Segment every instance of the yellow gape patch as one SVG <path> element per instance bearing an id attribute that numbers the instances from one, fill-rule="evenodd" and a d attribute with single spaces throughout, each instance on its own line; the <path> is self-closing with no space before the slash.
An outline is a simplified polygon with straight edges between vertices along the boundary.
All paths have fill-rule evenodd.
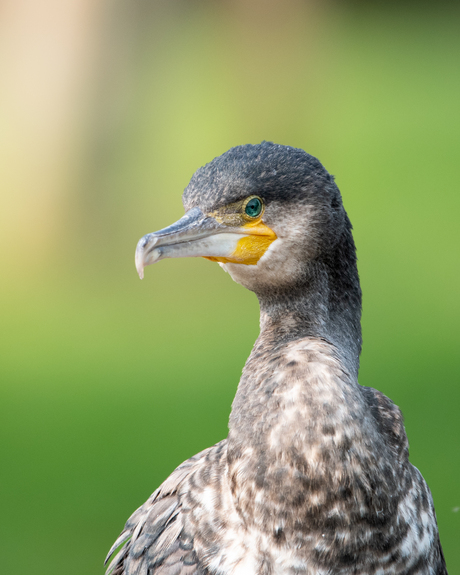
<path id="1" fill-rule="evenodd" d="M 225 257 L 205 257 L 209 260 L 222 263 L 235 263 L 249 265 L 256 265 L 261 257 L 262 257 L 270 245 L 277 237 L 273 230 L 260 221 L 250 222 L 242 226 L 241 230 L 247 233 L 237 241 L 236 248 L 233 253 Z"/>

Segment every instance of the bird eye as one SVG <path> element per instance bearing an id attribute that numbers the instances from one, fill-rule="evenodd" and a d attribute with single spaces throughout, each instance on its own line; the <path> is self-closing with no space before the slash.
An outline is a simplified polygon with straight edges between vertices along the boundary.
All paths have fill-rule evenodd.
<path id="1" fill-rule="evenodd" d="M 258 197 L 254 196 L 247 199 L 244 208 L 244 213 L 251 218 L 256 218 L 262 213 L 263 205 L 262 200 Z"/>

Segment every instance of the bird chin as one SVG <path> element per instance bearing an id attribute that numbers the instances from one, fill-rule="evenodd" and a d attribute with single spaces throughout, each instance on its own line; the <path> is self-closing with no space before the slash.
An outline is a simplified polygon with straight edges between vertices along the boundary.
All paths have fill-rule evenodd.
<path id="1" fill-rule="evenodd" d="M 249 290 L 255 292 L 265 283 L 263 280 L 264 276 L 267 276 L 267 271 L 261 262 L 262 258 L 257 264 L 253 265 L 230 263 L 221 264 L 221 267 L 227 272 L 228 272 L 234 281 L 240 284 Z"/>
<path id="2" fill-rule="evenodd" d="M 267 250 L 255 265 L 249 265 L 233 263 L 220 263 L 221 267 L 230 274 L 233 280 L 251 291 L 256 292 L 265 286 L 286 285 L 296 277 L 296 270 L 291 269 L 290 259 L 286 257 L 286 247 L 283 242 L 279 238 L 271 244 Z"/>

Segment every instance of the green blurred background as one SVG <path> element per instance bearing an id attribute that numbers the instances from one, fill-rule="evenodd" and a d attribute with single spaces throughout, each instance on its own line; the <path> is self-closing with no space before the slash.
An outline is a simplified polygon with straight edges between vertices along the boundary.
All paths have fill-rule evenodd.
<path id="1" fill-rule="evenodd" d="M 258 308 L 255 296 L 236 284 L 213 263 L 203 260 L 171 260 L 146 270 L 146 279 L 140 283 L 134 268 L 134 248 L 140 236 L 170 224 L 182 215 L 181 193 L 195 169 L 232 146 L 265 139 L 300 147 L 317 156 L 335 176 L 354 226 L 364 298 L 364 344 L 360 383 L 380 389 L 402 407 L 411 446 L 411 461 L 421 469 L 433 492 L 449 574 L 460 573 L 459 248 L 460 17 L 450 4 L 280 0 L 163 1 L 147 0 L 3 0 L 0 10 L 0 121 L 1 189 L 0 204 L 1 324 L 0 481 L 2 573 L 6 575 L 103 574 L 103 557 L 130 514 L 181 461 L 226 436 L 228 415 L 241 370 L 258 332 Z"/>

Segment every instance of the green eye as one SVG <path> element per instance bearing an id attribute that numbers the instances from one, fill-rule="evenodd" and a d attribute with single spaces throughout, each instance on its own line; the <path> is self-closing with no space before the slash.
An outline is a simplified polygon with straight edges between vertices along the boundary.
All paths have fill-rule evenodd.
<path id="1" fill-rule="evenodd" d="M 246 203 L 244 210 L 245 214 L 251 218 L 257 218 L 261 213 L 263 208 L 263 204 L 261 199 L 257 197 L 251 197 Z"/>

